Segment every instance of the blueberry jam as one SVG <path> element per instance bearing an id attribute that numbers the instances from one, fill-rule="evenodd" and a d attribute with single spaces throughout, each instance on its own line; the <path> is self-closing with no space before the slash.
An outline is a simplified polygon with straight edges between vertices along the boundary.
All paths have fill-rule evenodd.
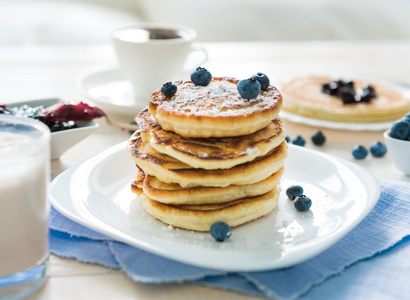
<path id="1" fill-rule="evenodd" d="M 88 121 L 98 117 L 105 116 L 105 114 L 99 108 L 90 106 L 86 103 L 80 102 L 81 103 L 73 104 L 58 103 L 49 107 L 39 106 L 32 107 L 28 105 L 24 105 L 17 107 L 8 107 L 5 105 L 0 105 L 0 114 L 13 115 L 20 117 L 32 118 L 40 121 L 49 127 L 50 131 L 54 132 L 76 128 L 78 128 L 77 121 Z"/>
<path id="2" fill-rule="evenodd" d="M 327 95 L 339 97 L 343 102 L 343 104 L 369 103 L 372 99 L 376 98 L 376 93 L 374 87 L 371 85 L 366 85 L 361 89 L 355 89 L 355 85 L 354 81 L 335 80 L 329 83 L 323 83 L 321 91 Z"/>

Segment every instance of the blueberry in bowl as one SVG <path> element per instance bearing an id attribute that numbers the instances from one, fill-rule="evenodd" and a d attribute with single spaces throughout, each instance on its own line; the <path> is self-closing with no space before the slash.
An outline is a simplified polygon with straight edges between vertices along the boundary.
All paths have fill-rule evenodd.
<path id="1" fill-rule="evenodd" d="M 66 104 L 61 100 L 62 99 L 48 99 L 18 102 L 10 104 L 0 105 L 0 116 L 3 114 L 32 118 L 42 122 L 49 127 L 51 132 L 50 153 L 51 159 L 58 159 L 63 153 L 96 130 L 100 126 L 92 119 L 104 116 L 103 112 L 97 108 L 81 102 L 77 104 L 77 108 L 81 108 L 81 110 L 70 107 L 62 107 Z M 74 115 L 74 120 L 68 120 Z"/>
<path id="2" fill-rule="evenodd" d="M 388 152 L 395 166 L 406 175 L 410 176 L 410 112 L 404 117 L 396 121 L 392 126 L 392 127 L 384 132 L 384 137 L 387 149 L 387 153 Z"/>

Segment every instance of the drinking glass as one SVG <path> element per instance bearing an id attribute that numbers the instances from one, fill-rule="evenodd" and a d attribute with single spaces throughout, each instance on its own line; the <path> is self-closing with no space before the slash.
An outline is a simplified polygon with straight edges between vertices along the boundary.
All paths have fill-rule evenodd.
<path id="1" fill-rule="evenodd" d="M 50 169 L 49 149 L 50 145 L 50 132 L 47 126 L 37 120 L 1 114 L 0 119 L 0 299 L 20 299 L 30 294 L 40 287 L 45 282 L 49 252 L 48 227 L 49 204 L 47 198 L 47 186 L 49 181 Z"/>

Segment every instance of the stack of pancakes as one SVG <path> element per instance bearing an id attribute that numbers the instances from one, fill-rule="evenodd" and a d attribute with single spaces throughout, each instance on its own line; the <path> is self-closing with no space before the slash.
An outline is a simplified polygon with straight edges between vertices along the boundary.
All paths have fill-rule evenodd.
<path id="1" fill-rule="evenodd" d="M 212 224 L 218 221 L 226 222 L 232 227 L 237 226 L 268 214 L 276 207 L 280 192 L 279 182 L 284 170 L 283 166 L 287 153 L 286 135 L 283 123 L 278 114 L 282 106 L 282 96 L 275 87 L 270 86 L 253 99 L 242 98 L 237 91 L 238 80 L 231 78 L 214 78 L 207 86 L 196 86 L 191 81 L 175 82 L 177 90 L 174 96 L 167 98 L 158 90 L 151 95 L 149 106 L 138 114 L 136 120 L 140 129 L 133 134 L 129 141 L 128 152 L 137 165 L 137 176 L 132 185 L 133 192 L 139 194 L 142 206 L 149 214 L 165 223 L 176 227 L 199 231 L 209 231 Z"/>

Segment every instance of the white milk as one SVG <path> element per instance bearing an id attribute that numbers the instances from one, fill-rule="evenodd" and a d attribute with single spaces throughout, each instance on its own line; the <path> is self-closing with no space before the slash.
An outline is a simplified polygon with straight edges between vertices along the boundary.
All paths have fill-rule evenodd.
<path id="1" fill-rule="evenodd" d="M 49 209 L 47 202 L 47 182 L 48 178 L 47 169 L 48 163 L 43 152 L 48 149 L 41 149 L 35 153 L 30 153 L 34 139 L 27 136 L 6 132 L 0 132 L 0 277 L 30 268 L 43 261 L 48 256 L 48 225 L 47 220 Z"/>

